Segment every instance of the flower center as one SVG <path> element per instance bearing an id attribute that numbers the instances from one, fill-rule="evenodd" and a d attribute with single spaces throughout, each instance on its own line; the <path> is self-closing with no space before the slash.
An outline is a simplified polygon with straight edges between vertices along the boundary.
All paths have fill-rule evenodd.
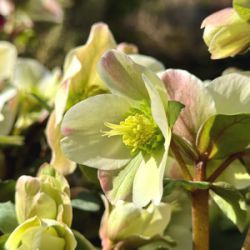
<path id="1" fill-rule="evenodd" d="M 105 124 L 110 130 L 104 132 L 104 136 L 108 136 L 108 137 L 120 135 L 122 138 L 124 144 L 131 149 L 131 154 L 133 155 L 140 151 L 144 152 L 149 153 L 156 149 L 160 145 L 164 142 L 164 138 L 156 123 L 154 121 L 152 117 L 151 113 L 140 111 L 134 112 L 125 119 L 118 124 L 114 124 L 106 122 Z"/>

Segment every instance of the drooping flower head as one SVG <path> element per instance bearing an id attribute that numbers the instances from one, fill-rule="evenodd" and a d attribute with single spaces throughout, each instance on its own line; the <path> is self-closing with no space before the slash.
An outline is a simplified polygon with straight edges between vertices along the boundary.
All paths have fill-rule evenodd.
<path id="1" fill-rule="evenodd" d="M 155 236 L 160 238 L 163 235 L 164 231 L 169 223 L 171 215 L 171 206 L 166 203 L 160 203 L 159 205 L 155 205 L 151 204 L 145 208 L 137 208 L 134 203 L 126 202 L 120 200 L 115 206 L 110 206 L 107 201 L 103 196 L 105 207 L 105 211 L 101 223 L 100 232 L 100 236 L 102 240 L 102 244 L 103 250 L 108 250 L 120 248 L 117 246 L 129 244 L 132 238 L 133 245 L 138 244 L 138 246 L 141 244 L 145 244 L 145 242 L 150 242 Z"/>

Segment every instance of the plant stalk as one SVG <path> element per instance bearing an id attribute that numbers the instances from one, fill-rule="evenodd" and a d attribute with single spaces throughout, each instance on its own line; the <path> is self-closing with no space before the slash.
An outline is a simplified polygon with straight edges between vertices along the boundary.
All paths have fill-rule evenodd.
<path id="1" fill-rule="evenodd" d="M 209 250 L 209 206 L 208 202 L 209 198 L 209 192 L 210 191 L 206 190 L 197 189 L 192 192 L 192 223 L 193 245 L 193 250 Z M 206 179 L 206 162 L 204 161 L 199 161 L 195 166 L 194 177 L 194 181 L 205 181 Z"/>

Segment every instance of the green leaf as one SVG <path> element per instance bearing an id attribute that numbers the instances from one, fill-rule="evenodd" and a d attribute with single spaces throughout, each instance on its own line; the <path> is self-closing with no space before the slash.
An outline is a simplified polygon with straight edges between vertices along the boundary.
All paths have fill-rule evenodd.
<path id="1" fill-rule="evenodd" d="M 4 202 L 9 201 L 9 200 L 14 201 L 15 193 L 15 181 L 13 180 L 8 180 L 4 181 L 0 181 L 0 202 Z"/>
<path id="2" fill-rule="evenodd" d="M 21 136 L 6 136 L 0 135 L 0 144 L 1 146 L 5 146 L 12 145 L 19 146 L 23 145 L 24 141 L 23 143 L 24 138 Z"/>
<path id="3" fill-rule="evenodd" d="M 250 130 L 250 114 L 224 115 L 219 114 L 211 117 L 205 122 L 198 134 L 196 143 L 199 150 L 201 154 L 206 154 L 210 160 L 211 158 L 218 159 L 226 157 L 230 155 L 238 152 L 243 151 L 249 147 L 250 143 L 250 133 L 246 132 Z"/>
<path id="4" fill-rule="evenodd" d="M 236 225 L 241 232 L 243 231 L 247 223 L 247 212 L 245 207 L 245 203 L 243 195 L 237 190 L 231 186 L 227 183 L 225 183 L 219 182 L 221 183 L 216 183 L 211 186 L 211 190 L 214 191 L 210 193 L 212 197 L 215 202 L 226 216 Z"/>
<path id="5" fill-rule="evenodd" d="M 180 180 L 164 179 L 164 194 L 165 196 L 171 193 L 174 189 L 179 188 L 179 187 L 184 189 L 188 191 L 192 191 L 196 189 L 209 189 L 210 185 L 210 183 L 209 182 L 201 181 L 192 181 Z"/>
<path id="6" fill-rule="evenodd" d="M 90 182 L 96 184 L 96 186 L 100 186 L 99 181 L 97 175 L 97 169 L 91 168 L 87 166 L 83 165 L 79 165 L 79 167 L 82 173 L 87 179 Z"/>
<path id="7" fill-rule="evenodd" d="M 233 7 L 237 13 L 238 13 L 240 17 L 246 21 L 250 21 L 250 1 L 248 0 L 234 0 L 233 3 Z"/>
<path id="8" fill-rule="evenodd" d="M 138 250 L 153 250 L 151 249 L 158 250 L 170 250 L 169 244 L 167 242 L 158 240 L 158 241 L 150 243 L 138 248 Z"/>
<path id="9" fill-rule="evenodd" d="M 13 203 L 9 202 L 4 202 L 6 203 L 0 203 L 0 228 L 1 232 L 6 233 L 11 233 L 18 225 L 16 217 L 15 209 L 15 205 Z"/>
<path id="10" fill-rule="evenodd" d="M 167 117 L 168 115 L 168 120 L 169 126 L 172 128 L 173 127 L 175 123 L 178 118 L 181 111 L 181 110 L 186 106 L 181 103 L 176 101 L 169 101 L 168 104 L 168 112 Z"/>
<path id="11" fill-rule="evenodd" d="M 98 196 L 93 193 L 87 192 L 81 192 L 76 198 L 71 201 L 72 207 L 78 209 L 85 211 L 92 212 L 96 212 L 100 210 L 101 202 L 101 201 L 98 197 Z"/>
<path id="12" fill-rule="evenodd" d="M 97 250 L 97 248 L 92 245 L 81 233 L 75 230 L 72 230 L 77 242 L 77 245 L 76 250 Z"/>

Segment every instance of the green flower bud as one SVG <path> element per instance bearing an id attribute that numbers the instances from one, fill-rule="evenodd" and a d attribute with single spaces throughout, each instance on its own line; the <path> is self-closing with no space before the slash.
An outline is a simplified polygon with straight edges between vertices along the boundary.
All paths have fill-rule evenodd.
<path id="1" fill-rule="evenodd" d="M 100 232 L 104 249 L 113 249 L 109 247 L 121 241 L 125 241 L 131 237 L 138 237 L 141 239 L 149 240 L 151 238 L 157 235 L 162 235 L 164 231 L 170 220 L 171 214 L 171 210 L 170 205 L 162 203 L 155 205 L 151 204 L 145 208 L 138 208 L 132 203 L 125 202 L 120 200 L 109 212 L 109 207 L 106 200 L 105 202 L 106 210 L 104 215 L 102 221 Z"/>
<path id="2" fill-rule="evenodd" d="M 72 232 L 65 224 L 58 222 L 54 220 L 44 219 L 39 219 L 38 217 L 34 217 L 27 220 L 20 225 L 12 232 L 7 241 L 5 245 L 6 250 L 21 250 L 34 249 L 45 250 L 49 249 L 58 250 L 74 250 L 76 247 L 76 241 Z"/>
<path id="3" fill-rule="evenodd" d="M 241 18 L 235 10 L 231 8 L 227 8 L 217 12 L 207 17 L 203 22 L 201 26 L 203 28 L 205 28 L 203 38 L 208 47 L 209 51 L 212 54 L 211 59 L 217 59 L 224 58 L 230 56 L 232 57 L 247 50 L 250 45 L 250 24 L 245 20 Z"/>
<path id="4" fill-rule="evenodd" d="M 66 180 L 63 176 L 56 172 L 54 168 L 49 165 L 45 165 L 41 170 L 38 177 L 22 176 L 18 179 L 16 187 L 16 211 L 18 222 L 21 223 L 27 219 L 36 216 L 47 219 L 53 219 L 64 223 L 70 226 L 72 221 L 72 209 L 70 199 L 69 188 L 68 184 Z"/>

